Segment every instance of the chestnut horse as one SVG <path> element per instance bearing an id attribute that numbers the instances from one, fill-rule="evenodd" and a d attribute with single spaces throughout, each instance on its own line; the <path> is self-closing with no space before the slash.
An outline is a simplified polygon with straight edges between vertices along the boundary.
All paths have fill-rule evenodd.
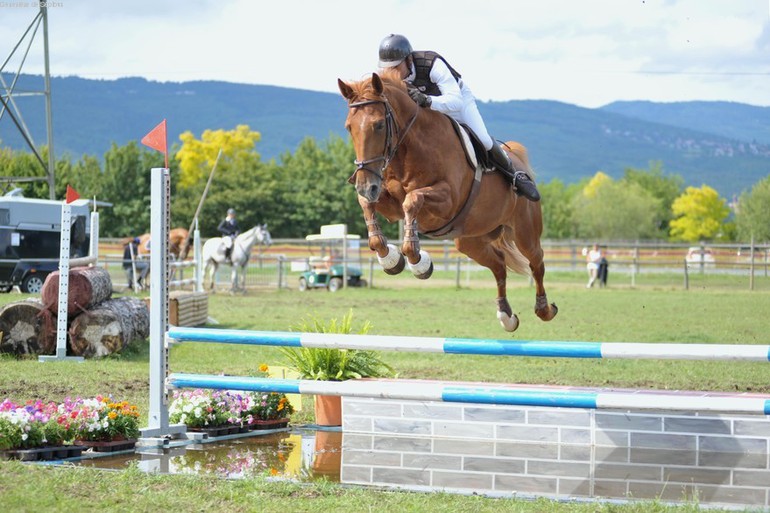
<path id="1" fill-rule="evenodd" d="M 184 228 L 178 227 L 170 230 L 169 235 L 168 248 L 169 254 L 174 256 L 178 260 L 185 260 L 191 248 L 191 244 L 187 243 L 189 236 L 188 230 Z M 140 241 L 138 249 L 138 256 L 143 257 L 148 257 L 151 249 L 150 240 L 150 233 L 146 233 L 140 236 Z"/>
<path id="2" fill-rule="evenodd" d="M 505 330 L 514 332 L 520 322 L 508 303 L 506 289 L 507 270 L 533 275 L 536 285 L 535 313 L 544 321 L 550 321 L 558 312 L 556 305 L 548 303 L 543 281 L 545 270 L 541 245 L 542 216 L 540 203 L 519 197 L 500 173 L 484 173 L 475 192 L 471 194 L 475 171 L 468 162 L 461 142 L 447 116 L 432 110 L 418 107 L 408 94 L 405 84 L 396 73 L 386 70 L 362 81 L 349 83 L 338 80 L 339 90 L 348 103 L 349 110 L 345 125 L 351 135 L 356 155 L 356 171 L 352 177 L 367 226 L 369 246 L 375 252 L 386 273 L 396 274 L 402 271 L 406 261 L 417 278 L 426 279 L 432 274 L 433 265 L 427 252 L 420 249 L 418 231 L 429 236 L 452 235 L 458 250 L 492 272 L 497 282 L 497 317 Z M 378 212 L 391 222 L 404 218 L 404 240 L 400 250 L 386 240 L 374 215 Z M 525 147 L 510 141 L 506 145 L 515 166 L 532 174 Z M 469 208 L 464 208 L 467 199 L 473 195 Z"/>

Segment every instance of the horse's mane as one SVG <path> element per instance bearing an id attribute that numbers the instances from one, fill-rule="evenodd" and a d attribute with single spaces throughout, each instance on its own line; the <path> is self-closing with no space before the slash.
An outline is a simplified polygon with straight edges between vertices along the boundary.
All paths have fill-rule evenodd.
<path id="1" fill-rule="evenodd" d="M 398 72 L 395 68 L 380 69 L 377 73 L 386 87 L 392 87 L 406 93 L 407 89 L 406 84 L 403 80 Z M 371 75 L 360 81 L 349 84 L 357 98 L 362 99 L 371 99 L 379 97 L 374 90 L 372 83 L 372 77 Z"/>

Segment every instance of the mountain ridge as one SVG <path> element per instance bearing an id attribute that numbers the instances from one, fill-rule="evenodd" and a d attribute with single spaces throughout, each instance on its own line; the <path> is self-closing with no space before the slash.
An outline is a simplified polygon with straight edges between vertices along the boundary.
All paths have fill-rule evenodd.
<path id="1" fill-rule="evenodd" d="M 501 140 L 517 140 L 527 146 L 540 182 L 558 178 L 570 184 L 601 171 L 618 178 L 627 167 L 647 169 L 651 162 L 662 161 L 664 172 L 682 175 L 688 185 L 707 183 L 728 197 L 747 189 L 770 172 L 770 108 L 727 102 L 680 102 L 671 104 L 648 102 L 616 102 L 594 109 L 551 100 L 515 100 L 477 103 L 492 136 Z M 257 149 L 265 161 L 293 151 L 302 139 L 309 136 L 322 141 L 332 134 L 348 137 L 343 126 L 347 110 L 344 99 L 338 94 L 275 86 L 242 84 L 221 81 L 155 82 L 137 76 L 111 80 L 74 77 L 51 77 L 55 154 L 102 156 L 113 142 L 121 145 L 138 140 L 162 118 L 168 119 L 169 143 L 178 143 L 179 134 L 190 129 L 198 138 L 205 129 L 231 129 L 242 123 L 263 134 Z M 45 119 L 43 98 L 20 97 L 15 98 L 37 143 L 45 140 Z M 26 146 L 9 119 L 0 121 L 0 144 L 26 150 Z M 42 89 L 41 76 L 21 75 L 17 90 Z"/>

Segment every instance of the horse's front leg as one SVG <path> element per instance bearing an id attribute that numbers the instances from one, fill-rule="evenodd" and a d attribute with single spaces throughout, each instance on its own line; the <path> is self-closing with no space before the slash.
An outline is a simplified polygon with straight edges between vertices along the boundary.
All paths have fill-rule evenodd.
<path id="1" fill-rule="evenodd" d="M 396 246 L 392 244 L 388 244 L 387 240 L 382 231 L 376 218 L 375 209 L 375 203 L 371 203 L 359 196 L 359 203 L 362 208 L 367 227 L 369 247 L 371 250 L 376 252 L 378 260 L 385 273 L 391 275 L 396 275 L 403 271 L 405 264 L 405 259 Z"/>
<path id="2" fill-rule="evenodd" d="M 417 221 L 417 217 L 423 209 L 427 209 L 436 217 L 450 219 L 450 193 L 448 183 L 440 182 L 431 186 L 415 190 L 408 193 L 403 204 L 404 220 L 404 241 L 402 247 L 402 253 L 406 256 L 410 269 L 418 279 L 427 279 L 433 274 L 433 263 L 428 253 L 420 248 Z"/>
<path id="3" fill-rule="evenodd" d="M 426 279 L 431 276 L 434 268 L 432 261 L 428 253 L 420 248 L 420 244 L 416 218 L 405 217 L 404 232 L 404 239 L 402 247 L 402 253 L 406 256 L 409 267 L 413 274 L 419 279 Z"/>

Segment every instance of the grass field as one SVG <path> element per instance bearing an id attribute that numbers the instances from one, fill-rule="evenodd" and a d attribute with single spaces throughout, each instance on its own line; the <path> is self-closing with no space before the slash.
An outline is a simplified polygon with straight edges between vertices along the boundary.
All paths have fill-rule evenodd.
<path id="1" fill-rule="evenodd" d="M 334 294 L 321 290 L 302 293 L 290 290 L 250 292 L 247 296 L 215 295 L 210 298 L 210 313 L 224 328 L 288 330 L 303 318 L 339 318 L 352 309 L 355 323 L 372 322 L 372 334 L 544 340 L 768 344 L 767 315 L 770 310 L 770 291 L 748 291 L 737 285 L 694 287 L 688 291 L 664 285 L 586 290 L 578 283 L 557 279 L 549 289 L 549 300 L 557 303 L 561 311 L 551 323 L 543 323 L 533 315 L 534 290 L 521 281 L 510 290 L 509 301 L 521 320 L 521 327 L 513 336 L 502 331 L 495 318 L 494 291 L 490 285 L 459 289 L 448 287 L 397 288 L 385 282 L 384 288 L 344 290 Z M 670 508 L 656 503 L 622 505 L 557 503 L 360 490 L 326 484 L 302 485 L 255 480 L 239 482 L 180 476 L 148 476 L 136 471 L 118 473 L 48 468 L 0 462 L 0 497 L 10 511 L 53 510 L 174 510 L 197 511 L 224 508 L 235 511 L 368 511 L 388 508 L 398 511 L 551 511 L 559 512 L 618 511 L 666 511 Z M 386 353 L 386 359 L 402 377 L 647 388 L 770 392 L 767 363 L 580 360 L 545 358 L 515 358 L 407 353 Z M 67 396 L 107 394 L 136 403 L 146 417 L 148 402 L 148 351 L 146 342 L 134 345 L 122 355 L 80 364 L 67 362 L 42 364 L 33 359 L 0 358 L 0 398 L 60 400 Z M 240 374 L 249 375 L 263 363 L 282 364 L 282 358 L 276 349 L 210 344 L 187 344 L 171 348 L 171 371 Z M 295 422 L 312 421 L 311 414 L 304 410 Z M 18 294 L 0 297 L 3 302 L 19 299 Z M 681 512 L 698 510 L 693 506 L 676 509 Z"/>

